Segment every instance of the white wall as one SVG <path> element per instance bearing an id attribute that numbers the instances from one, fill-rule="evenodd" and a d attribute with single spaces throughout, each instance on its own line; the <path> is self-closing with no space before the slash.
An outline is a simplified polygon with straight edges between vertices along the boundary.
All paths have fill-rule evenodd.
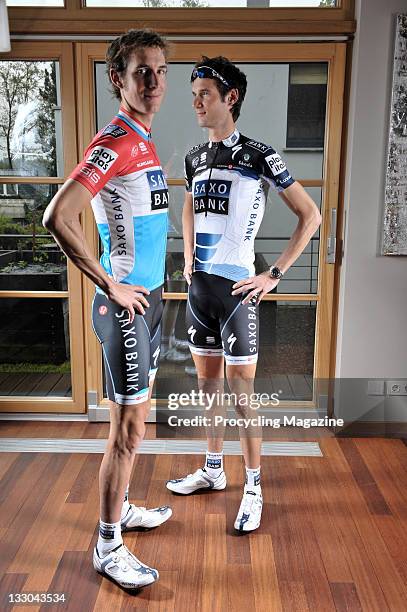
<path id="1" fill-rule="evenodd" d="M 407 258 L 400 256 L 380 256 L 380 235 L 382 226 L 385 174 L 391 93 L 392 67 L 394 49 L 395 15 L 407 11 L 407 0 L 356 0 L 358 28 L 354 47 L 347 158 L 345 252 L 341 275 L 336 377 L 347 378 L 407 378 Z"/>

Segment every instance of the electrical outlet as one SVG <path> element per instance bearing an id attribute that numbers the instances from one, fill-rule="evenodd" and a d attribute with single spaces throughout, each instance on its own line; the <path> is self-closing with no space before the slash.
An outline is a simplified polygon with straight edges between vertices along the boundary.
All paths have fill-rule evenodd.
<path id="1" fill-rule="evenodd" d="M 386 394 L 394 396 L 402 396 L 407 395 L 407 379 L 402 380 L 390 380 L 386 381 Z"/>

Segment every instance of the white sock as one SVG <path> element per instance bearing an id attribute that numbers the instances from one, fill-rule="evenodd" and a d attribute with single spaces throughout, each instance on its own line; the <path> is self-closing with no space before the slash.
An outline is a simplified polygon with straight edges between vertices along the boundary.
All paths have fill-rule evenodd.
<path id="1" fill-rule="evenodd" d="M 100 520 L 99 525 L 99 536 L 97 544 L 97 549 L 100 556 L 103 557 L 105 556 L 115 548 L 123 543 L 120 521 L 116 523 L 107 523 Z"/>
<path id="2" fill-rule="evenodd" d="M 121 511 L 121 519 L 123 519 L 126 515 L 130 507 L 130 504 L 128 500 L 129 490 L 129 485 L 127 485 L 126 489 L 123 503 Z"/>
<path id="3" fill-rule="evenodd" d="M 245 489 L 250 490 L 256 493 L 261 493 L 260 476 L 260 465 L 258 468 L 252 469 L 246 467 L 246 472 Z"/>
<path id="4" fill-rule="evenodd" d="M 220 475 L 223 470 L 223 450 L 219 453 L 214 453 L 207 451 L 206 453 L 205 470 L 211 478 L 215 479 Z"/>

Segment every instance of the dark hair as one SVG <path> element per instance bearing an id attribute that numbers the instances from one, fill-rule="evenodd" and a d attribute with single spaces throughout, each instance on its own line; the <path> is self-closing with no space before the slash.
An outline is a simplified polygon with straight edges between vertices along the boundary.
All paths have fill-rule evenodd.
<path id="1" fill-rule="evenodd" d="M 110 79 L 110 70 L 112 69 L 120 74 L 126 71 L 131 55 L 140 48 L 160 48 L 163 52 L 166 59 L 169 53 L 169 46 L 166 40 L 158 33 L 148 29 L 144 29 L 138 30 L 132 29 L 121 35 L 112 41 L 106 52 L 106 58 L 107 72 Z M 120 100 L 121 98 L 120 89 L 112 83 L 113 94 Z"/>
<path id="2" fill-rule="evenodd" d="M 206 56 L 202 56 L 202 60 L 195 64 L 195 69 L 205 66 L 212 68 L 222 76 L 229 85 L 229 87 L 215 76 L 209 77 L 214 79 L 222 100 L 224 100 L 227 93 L 232 89 L 237 89 L 239 94 L 238 100 L 231 109 L 233 120 L 235 121 L 239 118 L 241 108 L 247 89 L 247 79 L 245 74 L 229 60 L 223 56 L 219 56 L 212 58 Z M 191 82 L 195 81 L 196 76 L 191 76 Z"/>

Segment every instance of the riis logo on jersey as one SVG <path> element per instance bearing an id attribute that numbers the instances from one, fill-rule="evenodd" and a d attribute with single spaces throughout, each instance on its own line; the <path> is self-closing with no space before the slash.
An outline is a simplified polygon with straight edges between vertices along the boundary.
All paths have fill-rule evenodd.
<path id="1" fill-rule="evenodd" d="M 193 197 L 194 209 L 195 213 L 209 212 L 219 214 L 228 215 L 229 198 L 232 182 L 224 180 L 211 179 L 207 180 L 196 181 L 194 184 Z"/>
<path id="2" fill-rule="evenodd" d="M 109 135 L 116 139 L 128 134 L 128 133 L 125 129 L 118 125 L 112 124 L 108 124 L 103 131 L 104 135 L 108 134 Z"/>
<path id="3" fill-rule="evenodd" d="M 118 153 L 106 147 L 97 146 L 93 149 L 86 160 L 86 164 L 90 164 L 96 167 L 105 175 L 114 163 L 118 157 Z"/>
<path id="4" fill-rule="evenodd" d="M 160 170 L 154 170 L 147 172 L 147 177 L 150 188 L 151 194 L 151 210 L 157 210 L 164 209 L 168 208 L 168 201 L 169 201 L 167 184 L 163 172 Z"/>

